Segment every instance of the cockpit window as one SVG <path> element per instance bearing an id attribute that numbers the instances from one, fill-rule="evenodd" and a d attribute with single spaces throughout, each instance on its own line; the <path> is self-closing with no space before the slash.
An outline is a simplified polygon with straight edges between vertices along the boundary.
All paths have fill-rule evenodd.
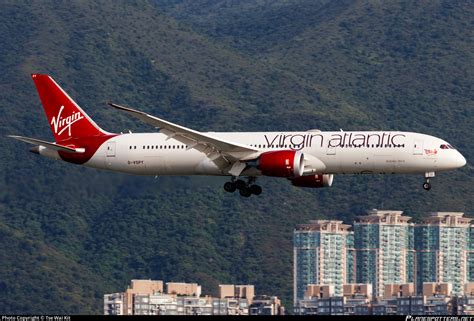
<path id="1" fill-rule="evenodd" d="M 444 149 L 455 149 L 452 145 L 448 144 L 443 144 L 439 146 L 441 147 L 439 148 Z"/>

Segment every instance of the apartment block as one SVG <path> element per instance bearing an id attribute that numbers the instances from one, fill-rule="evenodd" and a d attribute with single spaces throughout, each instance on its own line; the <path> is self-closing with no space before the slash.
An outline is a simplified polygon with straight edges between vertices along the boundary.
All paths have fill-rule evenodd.
<path id="1" fill-rule="evenodd" d="M 422 292 L 423 284 L 428 282 L 443 283 L 452 283 L 452 295 L 462 295 L 464 291 L 464 286 L 470 279 L 470 273 L 473 258 L 470 249 L 473 241 L 470 239 L 471 233 L 471 219 L 463 217 L 463 213 L 459 212 L 434 212 L 415 227 L 415 238 L 417 261 L 417 287 L 419 292 Z"/>
<path id="2" fill-rule="evenodd" d="M 156 293 L 163 293 L 163 282 L 155 280 L 131 280 L 131 284 L 124 293 L 124 309 L 123 314 L 127 315 L 131 315 L 135 312 L 133 312 L 134 299 L 135 295 L 150 295 Z"/>
<path id="3" fill-rule="evenodd" d="M 225 298 L 214 298 L 212 302 L 213 306 L 213 315 L 249 315 L 249 304 L 248 300 L 244 298 L 239 298 L 227 297 Z"/>
<path id="4" fill-rule="evenodd" d="M 342 296 L 342 285 L 352 278 L 351 274 L 354 268 L 354 264 L 351 258 L 353 246 L 350 242 L 352 241 L 352 232 L 348 231 L 350 226 L 342 223 L 342 221 L 322 220 L 314 220 L 307 224 L 302 224 L 297 226 L 294 232 L 294 303 L 299 299 L 303 299 L 308 284 L 334 285 L 335 295 Z"/>
<path id="5" fill-rule="evenodd" d="M 470 282 L 465 285 L 464 293 L 465 294 L 458 299 L 458 304 L 457 309 L 458 314 L 467 315 L 474 315 L 474 282 Z"/>
<path id="6" fill-rule="evenodd" d="M 360 315 L 358 314 L 366 315 L 371 314 L 372 284 L 343 284 L 343 296 L 334 296 L 334 286 L 330 285 L 308 285 L 306 290 L 304 299 L 298 300 L 294 308 L 294 313 L 300 315 Z"/>
<path id="7" fill-rule="evenodd" d="M 170 282 L 166 283 L 166 293 L 163 292 L 163 281 L 141 280 L 133 280 L 125 292 L 108 294 L 104 295 L 104 314 L 109 315 L 247 315 L 251 313 L 256 314 L 284 314 L 284 308 L 277 296 L 260 296 L 255 299 L 254 285 L 219 285 L 219 298 L 207 296 L 201 297 L 201 286 L 195 283 L 182 283 Z"/>
<path id="8" fill-rule="evenodd" d="M 123 315 L 125 311 L 124 304 L 124 293 L 111 293 L 113 294 L 108 294 L 104 295 L 104 315 Z"/>
<path id="9" fill-rule="evenodd" d="M 258 296 L 254 297 L 253 303 L 249 307 L 249 315 L 285 315 L 285 310 L 281 303 L 280 299 L 275 296 L 268 296 L 262 295 L 264 296 Z"/>
<path id="10" fill-rule="evenodd" d="M 468 234 L 467 251 L 467 277 L 469 282 L 474 282 L 474 225 L 470 225 L 468 230 L 469 236 Z"/>
<path id="11" fill-rule="evenodd" d="M 413 229 L 414 225 L 408 222 L 411 218 L 403 215 L 403 211 L 377 210 L 374 209 L 367 212 L 366 216 L 358 217 L 354 225 L 354 239 L 356 255 L 356 277 L 357 283 L 369 283 L 373 285 L 373 295 L 376 297 L 383 295 L 385 288 L 385 284 L 400 284 L 414 282 L 414 276 L 413 272 L 414 266 Z"/>

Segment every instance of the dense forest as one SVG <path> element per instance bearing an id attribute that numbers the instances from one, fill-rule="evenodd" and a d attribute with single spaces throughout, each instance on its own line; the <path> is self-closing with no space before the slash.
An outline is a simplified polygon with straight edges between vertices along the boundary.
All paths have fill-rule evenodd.
<path id="1" fill-rule="evenodd" d="M 102 314 L 103 294 L 124 290 L 131 278 L 146 278 L 201 283 L 204 293 L 216 295 L 218 283 L 255 283 L 257 293 L 279 295 L 289 307 L 292 301 L 292 233 L 296 224 L 319 218 L 337 219 L 349 223 L 370 208 L 402 210 L 416 220 L 433 211 L 462 211 L 474 217 L 473 177 L 474 61 L 474 7 L 470 1 L 359 1 L 297 0 L 291 1 L 224 0 L 10 1 L 0 2 L 0 128 L 0 270 L 0 313 L 37 313 Z M 247 199 L 223 192 L 224 177 L 139 177 L 90 169 L 42 158 L 28 152 L 30 146 L 4 137 L 10 133 L 53 140 L 30 74 L 34 72 L 51 74 L 99 125 L 110 132 L 156 130 L 106 106 L 107 100 L 127 105 L 201 131 L 303 130 L 317 128 L 324 130 L 406 130 L 442 137 L 457 147 L 469 162 L 463 169 L 436 175 L 431 192 L 422 190 L 422 176 L 336 176 L 332 188 L 311 190 L 294 187 L 283 179 L 262 178 L 263 195 Z"/>

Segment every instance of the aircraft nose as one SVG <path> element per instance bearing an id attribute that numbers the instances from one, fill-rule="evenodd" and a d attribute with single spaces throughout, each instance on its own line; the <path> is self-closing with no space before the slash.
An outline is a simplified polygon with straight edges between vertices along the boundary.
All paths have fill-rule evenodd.
<path id="1" fill-rule="evenodd" d="M 459 168 L 465 166 L 467 162 L 466 161 L 466 160 L 461 153 L 458 152 L 457 158 L 456 159 L 457 165 Z"/>

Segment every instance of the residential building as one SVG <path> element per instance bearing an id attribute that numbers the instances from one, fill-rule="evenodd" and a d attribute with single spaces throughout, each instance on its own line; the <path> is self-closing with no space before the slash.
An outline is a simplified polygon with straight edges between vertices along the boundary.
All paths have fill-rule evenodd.
<path id="1" fill-rule="evenodd" d="M 354 240 L 354 232 L 350 232 L 346 234 L 346 278 L 345 283 L 350 284 L 355 284 L 357 280 L 356 279 L 356 252 Z"/>
<path id="2" fill-rule="evenodd" d="M 371 306 L 372 286 L 369 284 L 343 284 L 343 296 L 334 296 L 334 285 L 308 285 L 304 299 L 298 300 L 294 308 L 294 313 L 300 315 L 340 315 L 371 314 Z"/>
<path id="3" fill-rule="evenodd" d="M 151 280 L 131 280 L 131 284 L 124 293 L 124 308 L 123 315 L 130 315 L 134 314 L 133 309 L 134 304 L 133 300 L 135 295 L 150 295 L 156 293 L 163 293 L 163 281 Z"/>
<path id="4" fill-rule="evenodd" d="M 203 297 L 189 296 L 177 296 L 177 315 L 212 315 L 213 311 L 212 298 L 208 297 L 201 298 Z"/>
<path id="5" fill-rule="evenodd" d="M 456 307 L 458 314 L 463 315 L 474 315 L 474 282 L 470 282 L 465 285 L 464 294 L 464 295 L 459 298 Z"/>
<path id="6" fill-rule="evenodd" d="M 470 225 L 468 234 L 469 233 L 468 237 L 467 248 L 467 278 L 469 282 L 474 282 L 474 225 Z"/>
<path id="7" fill-rule="evenodd" d="M 285 310 L 281 303 L 280 299 L 275 296 L 269 296 L 263 295 L 254 297 L 253 303 L 249 307 L 249 315 L 285 315 Z"/>
<path id="8" fill-rule="evenodd" d="M 334 285 L 335 295 L 342 296 L 342 285 L 351 279 L 350 274 L 353 270 L 353 261 L 348 262 L 348 258 L 352 253 L 353 247 L 350 243 L 352 239 L 352 232 L 348 231 L 350 226 L 342 223 L 342 221 L 320 220 L 314 220 L 307 224 L 302 224 L 297 226 L 294 232 L 294 301 L 296 305 L 297 299 L 303 299 L 308 284 L 317 284 L 322 285 L 327 284 Z"/>
<path id="9" fill-rule="evenodd" d="M 133 280 L 125 292 L 108 294 L 104 295 L 104 314 L 109 315 L 247 315 L 251 313 L 256 314 L 284 314 L 284 308 L 277 296 L 258 296 L 254 302 L 254 285 L 219 285 L 219 298 L 207 296 L 201 297 L 201 286 L 195 283 L 180 283 L 170 282 L 166 283 L 167 293 L 163 293 L 163 281 Z"/>
<path id="10" fill-rule="evenodd" d="M 243 298 L 237 298 L 227 297 L 225 298 L 214 298 L 212 302 L 213 306 L 213 315 L 249 315 L 249 303 L 247 299 Z"/>
<path id="11" fill-rule="evenodd" d="M 177 315 L 177 295 L 172 295 L 160 293 L 155 294 L 150 294 L 142 295 L 138 294 L 134 296 L 134 302 L 133 315 Z"/>
<path id="12" fill-rule="evenodd" d="M 423 295 L 417 296 L 408 296 L 397 297 L 397 315 L 425 315 L 425 307 L 426 299 Z"/>
<path id="13" fill-rule="evenodd" d="M 459 212 L 434 212 L 428 217 L 424 218 L 422 222 L 415 227 L 415 238 L 417 261 L 417 284 L 418 292 L 422 291 L 424 283 L 430 282 L 441 283 L 452 283 L 452 292 L 448 295 L 463 295 L 464 289 L 464 285 L 469 282 L 471 265 L 473 257 L 470 249 L 472 245 L 471 234 L 471 219 L 463 217 L 463 213 Z"/>
<path id="14" fill-rule="evenodd" d="M 359 217 L 354 224 L 354 240 L 356 255 L 356 278 L 358 283 L 369 283 L 373 285 L 373 295 L 376 297 L 383 296 L 385 288 L 385 284 L 400 284 L 413 282 L 414 253 L 413 244 L 413 224 L 408 222 L 411 218 L 403 215 L 403 211 L 377 210 L 374 209 L 367 212 L 368 215 Z"/>
<path id="15" fill-rule="evenodd" d="M 124 293 L 111 293 L 113 294 L 108 294 L 104 295 L 104 315 L 123 315 L 124 313 Z"/>

